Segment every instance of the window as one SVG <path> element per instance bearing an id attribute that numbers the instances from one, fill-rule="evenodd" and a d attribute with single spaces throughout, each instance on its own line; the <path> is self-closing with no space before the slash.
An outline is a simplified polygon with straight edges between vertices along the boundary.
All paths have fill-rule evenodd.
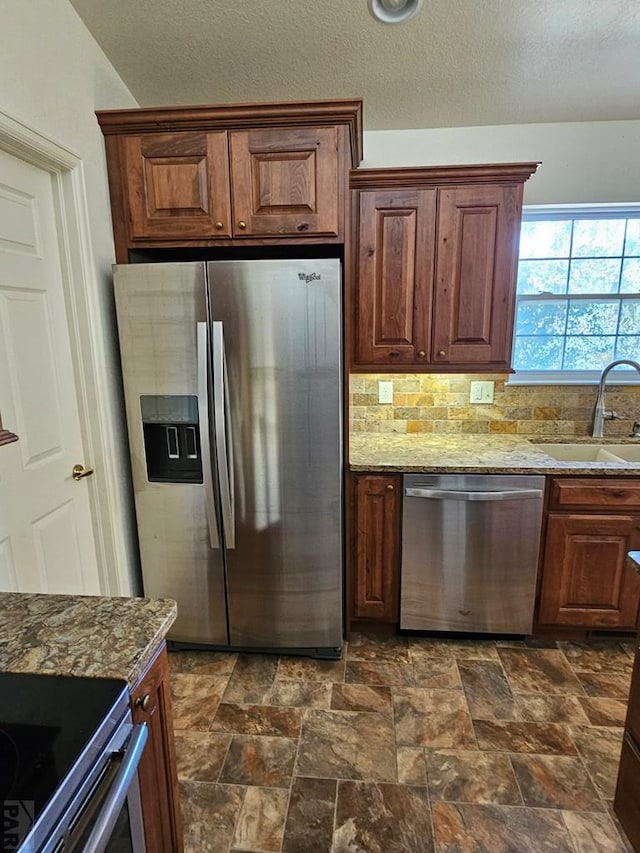
<path id="1" fill-rule="evenodd" d="M 611 208 L 575 209 L 569 210 L 529 210 L 524 212 L 520 240 L 514 349 L 515 382 L 594 382 L 604 367 L 613 360 L 622 358 L 640 361 L 640 208 L 615 209 Z M 635 381 L 638 374 L 629 369 L 629 379 Z M 616 378 L 624 377 L 623 368 L 616 370 Z"/>

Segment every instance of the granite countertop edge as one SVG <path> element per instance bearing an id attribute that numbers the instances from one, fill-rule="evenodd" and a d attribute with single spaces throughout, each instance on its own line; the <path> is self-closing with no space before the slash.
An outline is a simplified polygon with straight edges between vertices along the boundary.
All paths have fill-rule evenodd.
<path id="1" fill-rule="evenodd" d="M 114 678 L 125 680 L 131 689 L 162 643 L 177 614 L 177 605 L 174 600 L 127 597 L 56 595 L 33 593 L 0 592 L 0 672 L 31 673 Z"/>
<path id="2" fill-rule="evenodd" d="M 638 445 L 638 440 L 628 440 L 618 437 L 600 440 L 583 437 L 560 436 L 554 437 L 472 434 L 465 435 L 453 434 L 434 435 L 357 432 L 350 435 L 349 468 L 354 472 L 418 473 L 422 472 L 443 473 L 518 474 L 603 476 L 640 476 L 640 463 L 625 462 L 558 461 L 539 449 L 545 444 L 596 444 L 604 447 L 608 444 L 621 444 Z"/>

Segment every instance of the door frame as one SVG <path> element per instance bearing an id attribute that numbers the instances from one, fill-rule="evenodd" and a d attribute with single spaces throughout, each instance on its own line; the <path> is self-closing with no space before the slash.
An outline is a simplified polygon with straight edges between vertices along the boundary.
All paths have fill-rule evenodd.
<path id="1" fill-rule="evenodd" d="M 105 356 L 106 349 L 98 302 L 98 279 L 90 233 L 90 223 L 82 159 L 70 150 L 0 110 L 0 149 L 49 173 L 51 177 L 64 295 L 80 421 L 84 458 L 77 461 L 93 466 L 99 459 L 98 476 L 87 479 L 87 484 L 101 590 L 103 595 L 131 595 L 139 592 L 134 587 L 131 543 L 127 541 L 131 525 L 119 495 L 118 471 L 116 465 L 123 451 L 116 444 L 116 436 L 123 430 L 113 423 L 113 414 L 100 388 L 108 387 L 111 381 Z"/>

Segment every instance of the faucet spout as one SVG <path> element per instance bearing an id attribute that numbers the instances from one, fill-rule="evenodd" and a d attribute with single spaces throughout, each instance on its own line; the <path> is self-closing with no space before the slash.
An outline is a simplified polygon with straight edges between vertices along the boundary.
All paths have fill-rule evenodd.
<path id="1" fill-rule="evenodd" d="M 594 410 L 592 436 L 594 438 L 602 438 L 605 417 L 612 419 L 616 417 L 615 413 L 610 413 L 606 412 L 604 403 L 606 382 L 609 372 L 615 367 L 619 365 L 627 365 L 634 368 L 640 376 L 640 364 L 635 361 L 627 359 L 619 359 L 610 363 L 604 368 L 600 377 L 596 402 Z"/>

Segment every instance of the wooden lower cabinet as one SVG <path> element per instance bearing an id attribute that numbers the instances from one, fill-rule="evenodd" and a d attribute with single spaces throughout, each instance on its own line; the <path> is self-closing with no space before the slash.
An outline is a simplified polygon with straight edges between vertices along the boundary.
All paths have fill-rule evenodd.
<path id="1" fill-rule="evenodd" d="M 614 811 L 633 846 L 633 850 L 640 851 L 640 751 L 635 741 L 625 734 L 621 753 L 614 805 Z"/>
<path id="2" fill-rule="evenodd" d="M 355 533 L 353 545 L 353 572 L 352 619 L 394 623 L 398 621 L 400 558 L 400 515 L 402 479 L 400 475 L 357 474 L 353 476 Z"/>
<path id="3" fill-rule="evenodd" d="M 631 682 L 630 692 L 625 725 L 626 733 L 638 744 L 640 744 L 640 650 L 639 652 L 640 643 L 637 639 L 636 644 L 636 652 Z"/>
<path id="4" fill-rule="evenodd" d="M 633 846 L 634 850 L 640 850 L 640 654 L 637 648 L 630 690 L 630 694 L 616 790 L 614 801 L 614 811 Z"/>
<path id="5" fill-rule="evenodd" d="M 146 848 L 154 853 L 182 853 L 183 843 L 171 707 L 167 650 L 164 642 L 132 690 L 130 696 L 133 718 L 135 723 L 146 723 L 149 728 L 149 736 L 138 770 L 143 814 Z"/>
<path id="6" fill-rule="evenodd" d="M 582 479 L 552 480 L 550 491 L 550 510 L 547 514 L 538 615 L 538 625 L 613 629 L 634 629 L 637 624 L 640 601 L 640 580 L 627 556 L 628 551 L 640 548 L 640 515 L 633 511 L 640 497 L 640 486 L 632 481 L 620 484 Z"/>

